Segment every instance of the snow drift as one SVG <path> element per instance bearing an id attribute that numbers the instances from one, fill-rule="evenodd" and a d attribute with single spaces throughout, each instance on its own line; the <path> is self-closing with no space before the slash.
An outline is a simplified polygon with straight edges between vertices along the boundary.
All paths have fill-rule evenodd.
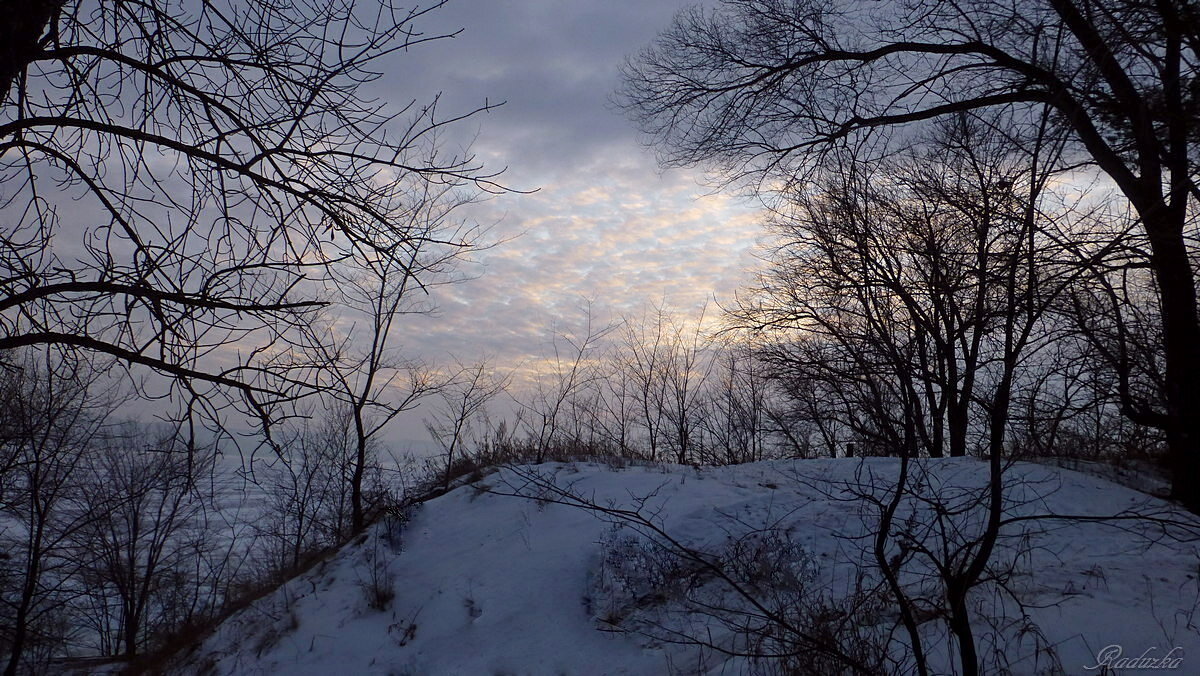
<path id="1" fill-rule="evenodd" d="M 485 476 L 418 507 L 407 520 L 387 518 L 333 557 L 222 624 L 172 667 L 173 672 L 216 674 L 737 674 L 834 668 L 762 618 L 778 616 L 860 658 L 902 673 L 912 669 L 910 650 L 872 561 L 873 494 L 884 495 L 899 471 L 896 459 L 776 461 L 720 468 L 609 466 L 585 463 L 509 468 Z M 992 578 L 973 592 L 973 616 L 983 664 L 1012 673 L 1098 673 L 1121 657 L 1172 658 L 1185 671 L 1200 666 L 1198 561 L 1193 518 L 1155 498 L 1092 476 L 1038 465 L 1018 464 L 1008 469 L 1005 538 L 998 544 Z M 986 465 L 969 458 L 917 462 L 914 487 L 945 500 L 910 499 L 897 517 L 945 545 L 969 535 L 978 518 L 966 505 L 986 480 Z M 953 670 L 952 644 L 935 602 L 914 604 L 933 673 Z M 894 542 L 888 552 L 914 597 L 937 599 L 936 569 Z M 754 655 L 787 653 L 790 645 L 795 657 L 768 659 Z"/>

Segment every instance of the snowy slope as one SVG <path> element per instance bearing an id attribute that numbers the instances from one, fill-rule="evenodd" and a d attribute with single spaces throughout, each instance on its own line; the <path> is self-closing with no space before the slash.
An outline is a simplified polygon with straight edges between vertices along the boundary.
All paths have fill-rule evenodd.
<path id="1" fill-rule="evenodd" d="M 737 645 L 727 626 L 685 608 L 684 597 L 733 607 L 742 601 L 709 577 L 685 573 L 686 589 L 662 575 L 671 564 L 633 527 L 557 501 L 563 496 L 529 484 L 531 472 L 600 507 L 636 507 L 671 538 L 696 550 L 728 556 L 732 543 L 759 543 L 751 563 L 773 570 L 745 573 L 751 580 L 801 581 L 830 599 L 854 587 L 854 561 L 866 556 L 856 537 L 875 523 L 871 511 L 847 494 L 850 487 L 893 481 L 899 466 L 895 459 L 771 462 L 726 468 L 636 467 L 616 469 L 590 464 L 550 465 L 499 472 L 420 506 L 406 525 L 381 524 L 330 560 L 225 623 L 172 672 L 233 674 L 586 674 L 747 673 L 764 670 L 763 665 L 665 638 L 700 635 L 726 646 Z M 997 556 L 1017 560 L 1008 586 L 1019 594 L 1023 610 L 1000 594 L 981 593 L 980 620 L 981 646 L 997 654 L 1013 673 L 1087 673 L 1105 646 L 1120 645 L 1126 655 L 1177 648 L 1184 674 L 1200 668 L 1200 618 L 1197 609 L 1198 543 L 1161 538 L 1143 522 L 1022 522 L 1029 535 L 1004 544 Z M 1018 465 L 1009 472 L 1015 483 L 1010 514 L 1110 515 L 1132 508 L 1172 520 L 1191 519 L 1158 500 L 1095 477 L 1038 465 Z M 981 484 L 987 469 L 976 460 L 924 461 L 918 473 L 928 486 L 946 496 Z M 943 622 L 929 621 L 921 627 L 934 664 L 947 664 Z M 383 580 L 395 596 L 382 611 L 370 608 L 372 580 Z M 543 495 L 543 501 L 503 495 L 515 492 Z M 925 505 L 900 510 L 919 520 Z M 783 562 L 780 550 L 801 561 Z M 892 651 L 905 647 L 897 636 Z"/>

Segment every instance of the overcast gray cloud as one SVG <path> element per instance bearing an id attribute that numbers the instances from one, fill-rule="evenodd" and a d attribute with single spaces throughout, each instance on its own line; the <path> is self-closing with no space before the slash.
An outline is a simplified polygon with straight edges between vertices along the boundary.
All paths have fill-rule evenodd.
<path id="1" fill-rule="evenodd" d="M 457 38 L 424 44 L 401 56 L 379 86 L 389 94 L 425 100 L 440 91 L 448 111 L 464 110 L 485 100 L 507 102 L 504 107 L 479 120 L 481 127 L 476 150 L 513 168 L 512 179 L 545 177 L 587 161 L 596 150 L 612 144 L 631 144 L 636 137 L 627 123 L 607 107 L 608 98 L 618 81 L 618 68 L 624 57 L 646 46 L 684 4 L 678 0 L 590 0 L 566 2 L 559 0 L 453 0 L 424 21 L 426 34 L 461 32 Z"/>
<path id="2" fill-rule="evenodd" d="M 407 317 L 397 337 L 406 353 L 434 364 L 454 358 L 467 362 L 486 357 L 498 368 L 518 376 L 538 367 L 552 330 L 577 325 L 585 299 L 591 301 L 599 323 L 644 312 L 648 305 L 663 303 L 680 314 L 695 314 L 708 301 L 726 299 L 747 280 L 759 227 L 755 209 L 735 196 L 710 194 L 698 171 L 673 170 L 660 175 L 651 151 L 640 145 L 638 131 L 610 103 L 623 59 L 646 46 L 687 3 L 677 0 L 503 0 L 452 0 L 420 24 L 426 35 L 462 31 L 456 38 L 425 43 L 389 60 L 383 77 L 371 85 L 379 99 L 394 106 L 440 98 L 440 115 L 458 115 L 488 102 L 506 104 L 450 130 L 442 141 L 454 149 L 466 144 L 491 169 L 507 168 L 501 182 L 532 194 L 506 194 L 469 207 L 468 217 L 492 228 L 491 238 L 505 243 L 475 255 L 475 262 L 460 269 L 471 281 L 432 289 L 436 315 Z M 387 435 L 395 442 L 425 438 L 420 409 L 400 418 Z"/>
<path id="3" fill-rule="evenodd" d="M 426 100 L 441 92 L 443 113 L 459 112 L 488 101 L 506 101 L 504 106 L 470 121 L 446 141 L 460 144 L 474 137 L 472 148 L 490 167 L 508 167 L 503 181 L 520 189 L 538 189 L 534 194 L 502 196 L 472 207 L 470 216 L 484 223 L 496 223 L 493 236 L 514 239 L 477 257 L 479 263 L 466 271 L 479 279 L 434 291 L 440 310 L 436 318 L 411 318 L 402 339 L 407 349 L 435 361 L 451 353 L 468 360 L 485 353 L 507 367 L 536 357 L 551 325 L 575 318 L 582 298 L 592 299 L 601 314 L 637 313 L 646 303 L 662 302 L 687 311 L 712 297 L 727 298 L 745 278 L 758 228 L 753 209 L 735 198 L 709 194 L 696 172 L 672 171 L 660 176 L 650 151 L 639 145 L 637 131 L 609 103 L 623 59 L 648 44 L 685 4 L 676 0 L 643 1 L 454 0 L 424 22 L 427 34 L 463 29 L 457 38 L 424 44 L 399 57 L 376 87 L 391 101 Z"/>

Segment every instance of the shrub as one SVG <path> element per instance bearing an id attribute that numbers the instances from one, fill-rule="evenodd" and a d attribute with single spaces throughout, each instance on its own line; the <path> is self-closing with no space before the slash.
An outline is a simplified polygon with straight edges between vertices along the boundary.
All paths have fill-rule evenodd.
<path id="1" fill-rule="evenodd" d="M 816 557 L 783 528 L 756 529 L 731 537 L 719 546 L 690 550 L 617 524 L 600 538 L 601 555 L 593 586 L 593 615 L 607 626 L 636 633 L 665 644 L 690 644 L 701 648 L 699 660 L 714 652 L 749 660 L 753 673 L 808 674 L 839 674 L 846 670 L 843 655 L 882 673 L 888 673 L 886 649 L 890 614 L 887 596 L 858 576 L 846 594 L 835 594 L 821 583 Z"/>
<path id="2" fill-rule="evenodd" d="M 360 573 L 360 585 L 368 608 L 375 611 L 384 611 L 390 607 L 396 596 L 394 574 L 391 570 L 391 549 L 388 542 L 378 534 L 368 537 L 369 546 L 364 550 L 365 561 L 365 577 Z"/>

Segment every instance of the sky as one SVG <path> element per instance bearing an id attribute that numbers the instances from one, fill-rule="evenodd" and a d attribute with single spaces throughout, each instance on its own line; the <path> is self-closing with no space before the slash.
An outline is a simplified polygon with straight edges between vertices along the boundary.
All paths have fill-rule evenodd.
<path id="1" fill-rule="evenodd" d="M 429 33 L 462 31 L 456 38 L 422 44 L 390 61 L 385 76 L 371 87 L 394 104 L 427 101 L 439 94 L 442 114 L 462 113 L 486 102 L 505 101 L 503 106 L 465 122 L 443 140 L 453 148 L 466 144 L 490 170 L 503 169 L 502 183 L 531 194 L 507 194 L 470 207 L 467 216 L 488 227 L 498 246 L 475 254 L 459 271 L 471 281 L 434 289 L 435 316 L 408 318 L 399 337 L 406 353 L 434 362 L 453 356 L 469 362 L 485 356 L 502 368 L 514 368 L 542 355 L 552 331 L 580 323 L 584 303 L 590 299 L 600 322 L 641 311 L 654 302 L 693 316 L 704 301 L 725 301 L 749 278 L 755 243 L 761 232 L 753 204 L 737 195 L 715 194 L 700 170 L 659 170 L 652 150 L 645 147 L 637 130 L 611 103 L 623 59 L 648 45 L 686 3 L 676 0 L 453 0 L 417 26 Z"/>
<path id="2" fill-rule="evenodd" d="M 425 42 L 377 61 L 381 76 L 362 93 L 393 113 L 414 102 L 417 108 L 437 98 L 441 117 L 454 117 L 488 104 L 504 104 L 449 127 L 440 141 L 452 153 L 467 147 L 490 172 L 503 171 L 499 181 L 516 190 L 470 205 L 458 214 L 489 229 L 483 242 L 497 245 L 476 252 L 456 270 L 463 283 L 432 287 L 433 314 L 407 316 L 392 338 L 403 357 L 437 367 L 456 361 L 465 364 L 485 359 L 504 375 L 511 374 L 516 388 L 548 353 L 553 332 L 572 332 L 585 320 L 582 308 L 590 303 L 598 327 L 661 305 L 682 318 L 695 317 L 706 303 L 708 321 L 720 315 L 716 308 L 752 279 L 755 245 L 762 232 L 756 207 L 747 198 L 714 192 L 699 169 L 662 171 L 633 124 L 612 103 L 622 62 L 649 44 L 689 2 L 682 0 L 451 0 L 418 20 L 415 27 L 426 35 L 454 34 L 453 38 Z M 383 435 L 391 442 L 428 439 L 420 409 L 400 419 Z M 64 237 L 58 252 L 67 257 L 80 242 Z M 230 362 L 240 358 L 243 345 L 226 345 Z M 150 415 L 158 409 L 139 401 L 138 415 Z M 436 4 L 437 0 L 398 0 L 397 4 Z"/>
<path id="3" fill-rule="evenodd" d="M 487 360 L 500 371 L 513 373 L 516 387 L 547 353 L 553 333 L 576 331 L 588 304 L 596 315 L 593 326 L 606 326 L 623 315 L 635 317 L 658 305 L 686 318 L 707 304 L 707 319 L 720 318 L 720 307 L 754 281 L 762 217 L 752 200 L 715 190 L 698 169 L 659 170 L 653 151 L 611 100 L 620 83 L 620 64 L 650 44 L 690 0 L 453 0 L 419 19 L 416 28 L 428 36 L 452 34 L 452 38 L 424 42 L 380 61 L 381 77 L 364 92 L 392 110 L 440 99 L 441 116 L 453 117 L 487 104 L 504 104 L 452 126 L 442 140 L 451 153 L 467 146 L 490 172 L 504 170 L 499 180 L 515 190 L 469 206 L 461 215 L 490 228 L 485 241 L 498 244 L 477 253 L 457 271 L 467 282 L 432 287 L 434 314 L 406 316 L 393 338 L 404 356 L 434 366 Z M 386 436 L 393 440 L 428 439 L 419 410 L 401 420 Z M 243 345 L 226 345 L 229 362 L 241 358 Z"/>

